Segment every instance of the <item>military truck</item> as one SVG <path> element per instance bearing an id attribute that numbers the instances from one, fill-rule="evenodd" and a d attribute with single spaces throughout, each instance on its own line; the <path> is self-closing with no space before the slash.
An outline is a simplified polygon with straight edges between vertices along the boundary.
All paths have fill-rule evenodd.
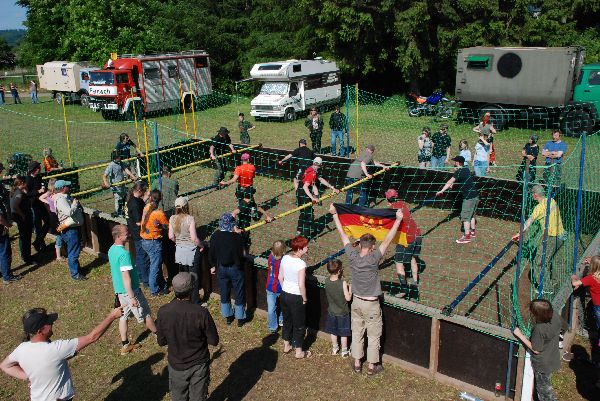
<path id="1" fill-rule="evenodd" d="M 71 103 L 77 101 L 84 107 L 89 107 L 89 88 L 90 72 L 100 68 L 91 66 L 86 62 L 51 61 L 41 65 L 37 65 L 37 73 L 40 84 L 40 88 L 48 90 L 52 92 L 53 97 L 57 103 L 61 104 L 63 100 Z"/>
<path id="2" fill-rule="evenodd" d="M 490 112 L 496 129 L 504 129 L 510 125 L 546 128 L 560 128 L 567 136 L 579 136 L 583 132 L 591 133 L 599 128 L 600 92 L 600 64 L 584 65 L 585 49 L 580 46 L 551 48 L 533 47 L 475 47 L 459 49 L 457 57 L 456 88 L 455 92 L 456 100 L 461 102 L 461 111 L 459 118 L 468 119 L 469 114 L 472 120 L 478 119 L 483 113 Z"/>

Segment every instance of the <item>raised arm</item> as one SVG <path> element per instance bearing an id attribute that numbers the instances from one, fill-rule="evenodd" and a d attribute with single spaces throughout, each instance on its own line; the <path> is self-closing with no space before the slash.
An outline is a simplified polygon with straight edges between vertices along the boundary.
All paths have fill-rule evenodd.
<path id="1" fill-rule="evenodd" d="M 396 220 L 391 228 L 388 232 L 384 240 L 380 245 L 379 249 L 382 255 L 384 255 L 388 247 L 394 238 L 401 223 L 403 218 L 403 213 L 401 209 L 396 210 Z"/>
<path id="2" fill-rule="evenodd" d="M 344 246 L 345 246 L 350 243 L 350 241 L 347 235 L 344 231 L 338 216 L 337 211 L 335 207 L 332 202 L 329 208 L 329 212 L 331 213 L 341 240 Z"/>
<path id="3" fill-rule="evenodd" d="M 106 331 L 110 326 L 114 320 L 118 319 L 122 314 L 121 308 L 116 308 L 111 311 L 101 323 L 94 328 L 91 332 L 84 336 L 78 338 L 78 344 L 76 350 L 78 352 L 86 347 L 91 344 L 97 341 Z"/>

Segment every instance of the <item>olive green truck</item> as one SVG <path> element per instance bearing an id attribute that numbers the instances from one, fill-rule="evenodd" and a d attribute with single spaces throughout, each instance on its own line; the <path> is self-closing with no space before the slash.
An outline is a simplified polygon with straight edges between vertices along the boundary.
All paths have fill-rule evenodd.
<path id="1" fill-rule="evenodd" d="M 457 57 L 457 64 L 455 98 L 462 104 L 459 119 L 476 119 L 486 112 L 490 112 L 497 129 L 504 129 L 511 125 L 532 128 L 560 128 L 567 136 L 580 136 L 583 132 L 590 133 L 600 129 L 599 113 L 600 107 L 600 64 L 584 64 L 585 49 L 581 47 L 571 47 L 542 48 L 532 47 L 475 47 L 459 49 Z"/>

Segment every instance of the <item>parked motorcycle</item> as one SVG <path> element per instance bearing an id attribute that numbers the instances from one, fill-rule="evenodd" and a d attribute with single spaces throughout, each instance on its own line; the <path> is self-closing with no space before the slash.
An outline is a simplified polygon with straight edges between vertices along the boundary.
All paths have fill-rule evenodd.
<path id="1" fill-rule="evenodd" d="M 446 119 L 451 118 L 456 105 L 456 101 L 452 101 L 445 97 L 443 91 L 434 91 L 430 96 L 426 97 L 420 96 L 414 93 L 410 93 L 407 97 L 408 103 L 408 114 L 412 117 L 417 117 L 426 115 L 438 117 L 442 119 Z"/>

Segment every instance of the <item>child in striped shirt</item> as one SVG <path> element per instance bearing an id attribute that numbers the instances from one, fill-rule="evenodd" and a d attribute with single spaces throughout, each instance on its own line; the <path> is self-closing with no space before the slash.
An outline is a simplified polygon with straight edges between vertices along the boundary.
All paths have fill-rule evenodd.
<path id="1" fill-rule="evenodd" d="M 279 240 L 274 242 L 271 248 L 271 252 L 267 259 L 268 269 L 266 281 L 266 294 L 268 309 L 268 328 L 271 333 L 275 333 L 277 331 L 278 327 L 283 325 L 283 315 L 280 311 L 278 319 L 277 308 L 277 299 L 280 295 L 282 290 L 281 285 L 278 278 L 279 276 L 281 259 L 287 250 L 284 242 Z"/>

